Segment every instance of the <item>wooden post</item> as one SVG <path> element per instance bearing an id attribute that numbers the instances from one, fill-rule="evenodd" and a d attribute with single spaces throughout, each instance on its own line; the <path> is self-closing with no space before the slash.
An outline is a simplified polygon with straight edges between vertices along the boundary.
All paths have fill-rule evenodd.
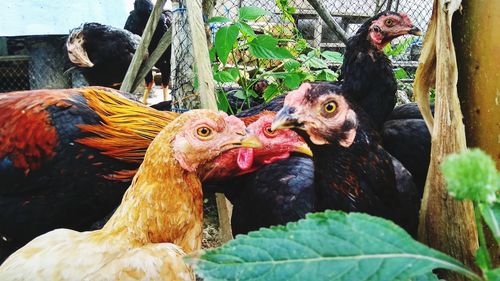
<path id="1" fill-rule="evenodd" d="M 119 90 L 126 92 L 131 92 L 136 77 L 139 71 L 140 67 L 147 56 L 148 47 L 156 27 L 166 0 L 158 0 L 155 5 L 146 25 L 138 47 L 130 64 L 121 86 Z"/>
<path id="2" fill-rule="evenodd" d="M 330 13 L 324 6 L 320 0 L 307 0 L 313 8 L 317 11 L 319 15 L 327 25 L 336 35 L 343 43 L 347 43 L 347 36 L 345 32 L 342 28 L 333 18 Z"/>
<path id="3" fill-rule="evenodd" d="M 201 0 L 187 0 L 186 4 L 188 12 L 188 18 L 192 41 L 198 43 L 193 45 L 194 55 L 194 59 L 196 67 L 196 72 L 198 79 L 198 90 L 200 94 L 201 106 L 208 109 L 217 110 L 217 107 L 215 95 L 215 85 L 211 68 L 207 43 L 202 14 Z M 222 193 L 216 194 L 216 199 L 218 210 L 221 239 L 223 243 L 232 239 L 231 227 L 230 223 L 231 207 L 229 203 Z"/>
<path id="4" fill-rule="evenodd" d="M 478 242 L 472 203 L 467 201 L 456 201 L 448 194 L 440 168 L 443 158 L 449 154 L 461 151 L 466 148 L 465 133 L 456 85 L 458 77 L 457 64 L 451 30 L 451 22 L 453 14 L 460 6 L 460 0 L 435 0 L 432 17 L 426 35 L 416 75 L 414 90 L 417 100 L 431 132 L 432 137 L 431 160 L 420 212 L 420 219 L 418 236 L 421 241 L 434 248 L 444 252 L 464 263 L 467 267 L 475 269 L 474 257 Z M 429 90 L 435 86 L 436 90 L 434 121 L 430 115 L 429 102 Z M 467 280 L 467 278 L 451 272 L 445 272 L 441 277 L 447 280 Z"/>
<path id="5" fill-rule="evenodd" d="M 493 27 L 500 25 L 500 1 L 489 0 L 485 1 L 463 1 L 463 12 L 454 16 L 454 39 L 457 50 L 457 57 L 459 73 L 458 80 L 458 91 L 464 113 L 464 119 L 468 146 L 481 148 L 496 160 L 497 168 L 500 170 L 500 83 L 497 76 L 500 71 L 500 59 L 496 51 L 500 49 L 500 34 L 493 31 Z M 495 239 L 489 239 L 488 244 L 493 264 L 497 266 L 500 265 L 499 249 Z M 489 234 L 489 229 L 485 232 Z"/>

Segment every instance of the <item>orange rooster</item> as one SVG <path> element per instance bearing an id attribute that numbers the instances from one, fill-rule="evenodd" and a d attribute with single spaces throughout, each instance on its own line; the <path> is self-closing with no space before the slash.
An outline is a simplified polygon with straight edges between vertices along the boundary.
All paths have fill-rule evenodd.
<path id="1" fill-rule="evenodd" d="M 205 110 L 194 110 L 183 114 L 164 128 L 152 142 L 139 169 L 116 212 L 101 230 L 86 232 L 78 232 L 66 229 L 58 229 L 38 237 L 10 256 L 0 267 L 0 280 L 7 280 L 164 280 L 195 280 L 189 268 L 182 260 L 183 251 L 190 252 L 200 249 L 202 232 L 202 206 L 203 202 L 201 184 L 197 171 L 199 167 L 208 165 L 220 154 L 237 147 L 257 147 L 261 145 L 255 136 L 247 137 L 244 122 L 233 116 L 228 116 L 224 113 Z"/>

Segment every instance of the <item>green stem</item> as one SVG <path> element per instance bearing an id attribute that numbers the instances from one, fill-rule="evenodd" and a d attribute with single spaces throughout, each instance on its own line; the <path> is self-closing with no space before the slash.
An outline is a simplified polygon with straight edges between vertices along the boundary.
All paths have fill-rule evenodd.
<path id="1" fill-rule="evenodd" d="M 474 209 L 474 213 L 477 230 L 478 234 L 479 242 L 479 246 L 483 253 L 486 260 L 487 271 L 492 269 L 492 264 L 488 249 L 487 248 L 487 244 L 486 239 L 483 228 L 481 211 L 479 206 L 477 202 L 473 202 Z"/>

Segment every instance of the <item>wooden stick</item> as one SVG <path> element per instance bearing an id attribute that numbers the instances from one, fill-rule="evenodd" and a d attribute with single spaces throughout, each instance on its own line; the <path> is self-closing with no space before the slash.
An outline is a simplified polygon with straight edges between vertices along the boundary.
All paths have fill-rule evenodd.
<path id="1" fill-rule="evenodd" d="M 158 0 L 155 5 L 153 10 L 149 18 L 140 41 L 139 45 L 133 57 L 121 86 L 119 90 L 126 92 L 131 92 L 132 88 L 140 67 L 147 56 L 146 56 L 149 44 L 155 30 L 166 0 Z"/>
<path id="2" fill-rule="evenodd" d="M 148 72 L 150 72 L 154 65 L 159 59 L 171 44 L 172 40 L 172 30 L 170 27 L 165 34 L 161 38 L 156 48 L 153 52 L 148 58 L 141 66 L 138 72 L 138 74 L 134 81 L 132 89 L 135 90 L 143 81 Z M 163 72 L 162 75 L 166 75 Z"/>
<path id="3" fill-rule="evenodd" d="M 188 20 L 192 36 L 192 42 L 196 42 L 193 46 L 195 63 L 197 71 L 196 71 L 198 79 L 200 98 L 202 108 L 217 110 L 217 105 L 215 95 L 215 85 L 211 68 L 208 49 L 202 14 L 201 0 L 187 0 L 186 3 L 188 15 Z M 219 223 L 222 242 L 226 242 L 232 238 L 230 219 L 232 208 L 223 194 L 217 193 L 216 197 L 219 219 Z"/>
<path id="4" fill-rule="evenodd" d="M 310 4 L 312 6 L 327 25 L 336 35 L 343 43 L 347 43 L 348 38 L 345 32 L 342 28 L 333 18 L 330 13 L 325 7 L 322 3 L 322 1 L 316 0 L 307 0 Z"/>

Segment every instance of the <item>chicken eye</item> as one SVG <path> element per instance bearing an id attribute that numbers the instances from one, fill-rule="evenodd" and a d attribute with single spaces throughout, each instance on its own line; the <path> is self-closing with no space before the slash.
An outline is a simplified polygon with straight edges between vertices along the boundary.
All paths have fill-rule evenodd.
<path id="1" fill-rule="evenodd" d="M 272 137 L 276 135 L 277 133 L 277 131 L 273 131 L 270 126 L 266 127 L 264 129 L 264 134 L 269 137 Z"/>
<path id="2" fill-rule="evenodd" d="M 210 136 L 212 132 L 212 130 L 210 128 L 206 127 L 199 127 L 196 131 L 197 135 L 203 138 L 206 138 Z"/>
<path id="3" fill-rule="evenodd" d="M 337 106 L 335 102 L 331 101 L 327 103 L 324 106 L 324 111 L 327 113 L 332 113 L 336 110 Z"/>
<path id="4" fill-rule="evenodd" d="M 386 26 L 391 27 L 394 25 L 394 21 L 391 19 L 387 19 L 386 21 L 385 19 L 385 24 Z"/>

